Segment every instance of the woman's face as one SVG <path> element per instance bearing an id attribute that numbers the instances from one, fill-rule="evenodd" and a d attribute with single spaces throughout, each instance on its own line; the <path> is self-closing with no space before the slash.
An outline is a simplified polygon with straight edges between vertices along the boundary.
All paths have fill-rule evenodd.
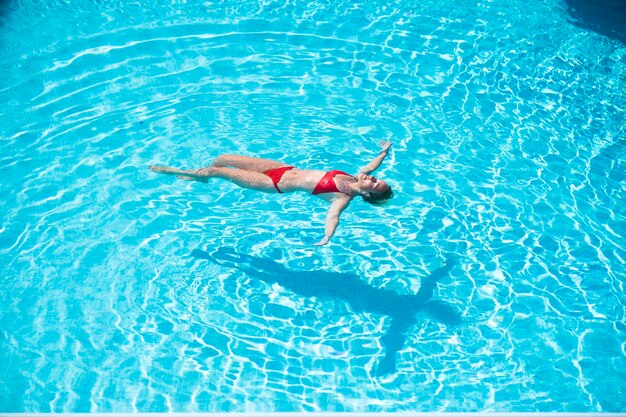
<path id="1" fill-rule="evenodd" d="M 359 188 L 362 192 L 377 193 L 382 193 L 388 190 L 389 186 L 385 181 L 376 178 L 362 173 L 357 175 L 357 180 Z"/>

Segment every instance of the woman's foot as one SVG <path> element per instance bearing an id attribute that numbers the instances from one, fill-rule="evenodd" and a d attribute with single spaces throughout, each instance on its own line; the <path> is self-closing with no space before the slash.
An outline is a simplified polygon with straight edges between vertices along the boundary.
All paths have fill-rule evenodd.
<path id="1" fill-rule="evenodd" d="M 168 172 L 172 170 L 172 168 L 166 166 L 152 165 L 148 168 L 152 171 L 158 173 L 170 174 L 172 173 Z"/>
<path id="2" fill-rule="evenodd" d="M 211 167 L 204 168 L 195 170 L 182 170 L 165 166 L 153 165 L 149 167 L 151 171 L 168 175 L 174 175 L 178 178 L 189 181 L 197 181 L 206 183 L 211 175 Z"/>

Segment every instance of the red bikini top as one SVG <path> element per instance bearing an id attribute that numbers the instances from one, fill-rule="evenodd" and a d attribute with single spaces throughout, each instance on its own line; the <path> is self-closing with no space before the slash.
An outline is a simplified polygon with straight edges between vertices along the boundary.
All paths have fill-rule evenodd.
<path id="1" fill-rule="evenodd" d="M 350 175 L 340 170 L 332 170 L 327 172 L 320 180 L 315 187 L 312 193 L 314 195 L 326 193 L 337 192 L 341 192 L 337 187 L 334 180 L 334 177 L 339 174 L 342 175 Z"/>

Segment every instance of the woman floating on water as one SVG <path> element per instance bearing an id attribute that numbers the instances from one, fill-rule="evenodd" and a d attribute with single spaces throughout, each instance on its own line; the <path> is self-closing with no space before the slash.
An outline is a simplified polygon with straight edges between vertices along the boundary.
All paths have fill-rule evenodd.
<path id="1" fill-rule="evenodd" d="M 207 182 L 207 178 L 223 178 L 241 187 L 269 193 L 286 193 L 298 191 L 305 191 L 329 201 L 331 205 L 326 218 L 324 239 L 314 245 L 326 245 L 333 235 L 339 223 L 339 217 L 354 197 L 360 196 L 366 201 L 374 204 L 392 197 L 392 191 L 387 183 L 369 175 L 379 167 L 387 155 L 392 142 L 382 141 L 380 154 L 366 165 L 355 176 L 335 169 L 327 172 L 316 170 L 304 170 L 276 161 L 230 154 L 219 155 L 209 167 L 192 170 L 184 170 L 155 165 L 150 167 L 152 171 L 169 175 L 175 175 L 181 179 Z"/>

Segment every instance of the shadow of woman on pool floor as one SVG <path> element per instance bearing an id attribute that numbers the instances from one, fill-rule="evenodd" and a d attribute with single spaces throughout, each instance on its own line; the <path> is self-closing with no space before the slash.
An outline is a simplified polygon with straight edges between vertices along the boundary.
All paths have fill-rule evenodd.
<path id="1" fill-rule="evenodd" d="M 622 42 L 626 44 L 626 2 L 623 0 L 596 0 L 592 1 L 586 0 L 565 0 L 569 14 L 572 18 L 571 23 L 581 27 Z"/>
<path id="2" fill-rule="evenodd" d="M 356 274 L 329 272 L 321 270 L 311 271 L 296 271 L 287 269 L 281 264 L 269 259 L 238 253 L 231 248 L 220 248 L 212 253 L 194 249 L 191 256 L 243 271 L 248 277 L 261 280 L 270 284 L 276 283 L 304 297 L 327 297 L 341 300 L 349 304 L 354 313 L 376 313 L 391 317 L 391 325 L 381 340 L 386 352 L 375 373 L 380 376 L 394 372 L 396 368 L 395 356 L 405 343 L 407 331 L 417 322 L 416 314 L 421 311 L 426 312 L 435 319 L 447 325 L 457 325 L 461 323 L 460 314 L 447 304 L 439 300 L 431 300 L 434 290 L 438 281 L 447 276 L 454 263 L 450 258 L 445 265 L 422 280 L 418 294 L 399 294 L 394 291 L 376 288 L 366 284 Z"/>

